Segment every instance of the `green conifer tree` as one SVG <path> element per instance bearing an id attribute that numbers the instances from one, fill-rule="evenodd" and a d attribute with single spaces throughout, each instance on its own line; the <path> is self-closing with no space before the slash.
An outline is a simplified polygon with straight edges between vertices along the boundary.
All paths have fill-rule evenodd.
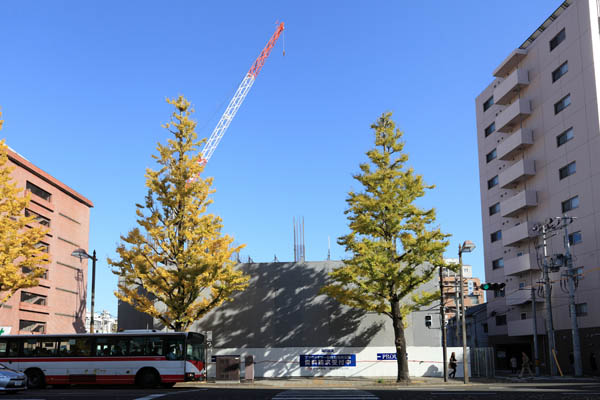
<path id="1" fill-rule="evenodd" d="M 396 128 L 390 113 L 384 113 L 372 127 L 375 135 L 375 147 L 366 153 L 371 163 L 360 164 L 361 172 L 353 177 L 365 188 L 360 192 L 350 191 L 346 201 L 349 207 L 345 212 L 349 221 L 350 233 L 339 238 L 338 242 L 353 256 L 343 261 L 345 265 L 330 272 L 330 283 L 321 290 L 345 305 L 390 316 L 393 324 L 398 369 L 397 382 L 409 382 L 408 365 L 404 332 L 406 314 L 432 302 L 438 296 L 434 293 L 416 292 L 417 288 L 434 277 L 436 267 L 444 265 L 443 254 L 448 244 L 446 240 L 448 236 L 432 225 L 435 221 L 435 209 L 420 209 L 414 202 L 425 195 L 425 190 L 434 188 L 425 184 L 421 175 L 415 174 L 412 168 L 407 167 L 408 156 L 403 150 L 402 132 Z"/>

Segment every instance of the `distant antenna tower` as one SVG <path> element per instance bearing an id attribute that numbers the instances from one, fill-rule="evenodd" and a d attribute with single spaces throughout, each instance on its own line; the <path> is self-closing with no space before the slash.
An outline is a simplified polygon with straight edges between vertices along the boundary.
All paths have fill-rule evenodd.
<path id="1" fill-rule="evenodd" d="M 305 260 L 304 230 L 304 218 L 298 218 L 297 222 L 295 217 L 293 218 L 294 240 L 294 262 L 304 262 Z"/>
<path id="2" fill-rule="evenodd" d="M 329 261 L 331 260 L 330 243 L 330 238 L 328 235 L 328 247 L 327 260 Z"/>

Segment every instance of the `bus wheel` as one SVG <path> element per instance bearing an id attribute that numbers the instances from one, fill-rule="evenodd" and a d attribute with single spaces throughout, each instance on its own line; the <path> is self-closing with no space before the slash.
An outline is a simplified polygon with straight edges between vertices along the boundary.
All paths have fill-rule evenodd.
<path id="1" fill-rule="evenodd" d="M 40 389 L 45 387 L 45 377 L 43 373 L 40 369 L 36 368 L 32 368 L 25 371 L 28 379 L 28 387 L 32 389 Z"/>
<path id="2" fill-rule="evenodd" d="M 156 370 L 152 368 L 143 368 L 137 373 L 136 378 L 136 383 L 140 386 L 144 388 L 152 388 L 158 385 L 160 380 L 159 376 Z"/>
<path id="3" fill-rule="evenodd" d="M 161 383 L 161 387 L 166 388 L 171 388 L 175 386 L 176 382 L 168 382 L 166 383 Z"/>

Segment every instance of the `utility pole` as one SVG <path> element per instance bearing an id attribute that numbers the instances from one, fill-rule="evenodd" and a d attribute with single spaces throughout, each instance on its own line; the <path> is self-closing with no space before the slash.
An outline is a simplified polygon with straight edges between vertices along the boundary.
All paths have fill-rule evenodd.
<path id="1" fill-rule="evenodd" d="M 551 376 L 557 376 L 557 366 L 554 358 L 555 346 L 555 338 L 553 324 L 552 304 L 551 302 L 552 288 L 549 276 L 549 267 L 547 261 L 547 224 L 541 224 L 543 243 L 543 265 L 542 269 L 543 271 L 544 293 L 545 301 L 546 323 L 546 329 L 548 341 L 550 370 Z"/>
<path id="2" fill-rule="evenodd" d="M 540 376 L 539 358 L 538 347 L 538 332 L 537 327 L 536 306 L 536 302 L 535 289 L 532 285 L 531 292 L 532 309 L 533 327 L 534 351 L 534 358 L 535 372 L 536 376 Z"/>
<path id="3" fill-rule="evenodd" d="M 459 287 L 458 284 L 458 277 L 455 272 L 454 275 L 454 280 L 455 302 L 455 313 L 456 317 L 455 320 L 456 324 L 455 325 L 456 345 L 458 345 L 459 341 L 459 324 L 461 316 L 460 309 Z M 462 276 L 462 271 L 461 274 Z"/>
<path id="4" fill-rule="evenodd" d="M 441 265 L 439 268 L 439 274 L 440 296 L 440 309 L 441 323 L 442 337 L 443 359 L 443 372 L 444 382 L 447 382 L 448 371 L 447 370 L 447 341 L 446 336 L 445 313 L 444 288 L 443 277 L 443 268 Z"/>
<path id="5" fill-rule="evenodd" d="M 567 266 L 568 289 L 569 293 L 569 304 L 571 324 L 574 362 L 575 376 L 580 377 L 583 375 L 582 367 L 581 350 L 577 319 L 575 297 L 575 284 L 574 277 L 575 273 L 573 265 L 568 234 L 567 220 L 572 221 L 572 218 L 570 218 L 565 215 L 562 219 L 562 222 L 564 230 L 564 241 L 566 253 L 565 255 Z"/>

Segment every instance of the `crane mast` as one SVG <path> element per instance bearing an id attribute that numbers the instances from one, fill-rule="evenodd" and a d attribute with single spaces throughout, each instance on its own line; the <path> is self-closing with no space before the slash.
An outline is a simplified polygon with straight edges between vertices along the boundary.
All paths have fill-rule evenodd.
<path id="1" fill-rule="evenodd" d="M 284 29 L 284 24 L 282 21 L 278 26 L 270 39 L 243 79 L 237 90 L 226 109 L 209 138 L 201 152 L 199 160 L 200 164 L 206 164 L 211 157 L 230 124 L 251 88 L 277 40 Z"/>

